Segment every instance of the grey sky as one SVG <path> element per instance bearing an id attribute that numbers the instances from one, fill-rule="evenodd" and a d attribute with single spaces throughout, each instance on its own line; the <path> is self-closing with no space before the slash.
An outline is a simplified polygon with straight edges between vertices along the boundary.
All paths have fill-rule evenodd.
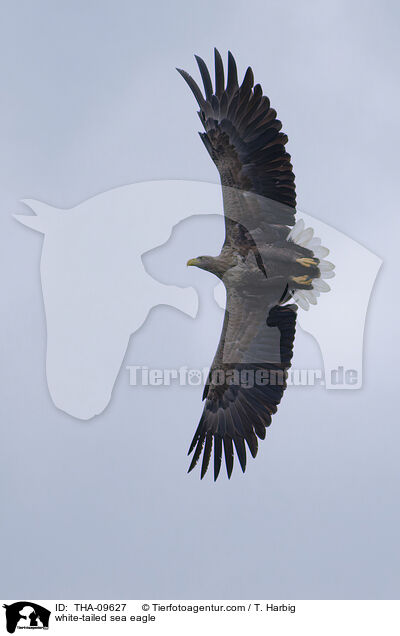
<path id="1" fill-rule="evenodd" d="M 244 2 L 160 3 L 3 0 L 0 10 L 0 176 L 3 300 L 1 339 L 1 487 L 0 594 L 4 598 L 399 598 L 400 588 L 398 540 L 400 519 L 398 507 L 400 435 L 397 420 L 397 360 L 392 328 L 397 324 L 398 147 L 399 139 L 399 9 L 396 2 Z M 178 66 L 195 73 L 194 52 L 211 62 L 214 45 L 225 55 L 229 47 L 236 56 L 241 75 L 250 64 L 287 131 L 296 175 L 299 207 L 351 236 L 385 260 L 371 300 L 366 327 L 364 385 L 362 391 L 326 391 L 322 388 L 288 389 L 255 462 L 250 461 L 245 477 L 236 469 L 231 481 L 199 480 L 198 472 L 188 476 L 186 451 L 202 409 L 200 388 L 132 388 L 122 369 L 109 408 L 98 418 L 85 424 L 57 410 L 49 399 L 44 373 L 45 327 L 39 280 L 40 236 L 21 228 L 10 215 L 25 210 L 19 199 L 31 196 L 65 208 L 114 186 L 150 179 L 195 179 L 216 182 L 217 173 L 198 137 L 199 123 L 192 94 L 174 69 Z M 184 272 L 186 283 L 197 285 L 203 301 L 197 323 L 165 307 L 151 315 L 151 329 L 139 333 L 127 351 L 126 364 L 210 364 L 219 336 L 219 317 L 212 309 L 211 292 L 214 283 L 202 272 Z M 295 363 L 318 365 L 319 347 L 309 334 L 300 333 Z M 355 286 L 362 272 L 350 271 Z M 193 339 L 201 339 L 202 360 Z"/>

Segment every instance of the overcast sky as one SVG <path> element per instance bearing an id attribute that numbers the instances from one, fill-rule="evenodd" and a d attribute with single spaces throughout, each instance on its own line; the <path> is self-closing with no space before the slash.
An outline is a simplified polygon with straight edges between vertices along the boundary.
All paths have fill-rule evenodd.
<path id="1" fill-rule="evenodd" d="M 3 1 L 0 10 L 0 223 L 3 301 L 1 337 L 1 485 L 0 594 L 4 599 L 25 598 L 277 598 L 398 598 L 400 593 L 399 534 L 399 447 L 397 367 L 398 280 L 398 220 L 399 8 L 395 1 L 276 2 L 272 1 L 187 2 L 79 1 Z M 96 419 L 83 423 L 56 409 L 49 396 L 45 376 L 45 324 L 39 272 L 42 239 L 13 221 L 10 213 L 26 211 L 19 199 L 33 197 L 68 208 L 102 191 L 131 182 L 156 179 L 217 180 L 217 172 L 198 137 L 199 122 L 193 97 L 175 70 L 176 65 L 195 74 L 194 52 L 211 64 L 213 47 L 234 52 L 241 75 L 250 64 L 288 132 L 300 208 L 352 237 L 385 261 L 372 294 L 365 332 L 364 387 L 357 391 L 327 391 L 323 388 L 289 388 L 255 461 L 249 461 L 245 476 L 236 469 L 230 482 L 224 476 L 214 485 L 211 475 L 200 483 L 198 471 L 187 475 L 186 451 L 202 409 L 200 387 L 132 387 L 123 367 L 108 409 Z M 197 286 L 202 302 L 198 322 L 164 306 L 151 314 L 150 325 L 131 340 L 125 364 L 204 366 L 212 361 L 221 320 L 210 300 L 212 285 L 204 272 L 185 273 L 186 283 Z M 321 365 L 318 346 L 311 336 L 300 332 L 296 365 Z M 356 267 L 347 273 L 356 285 L 363 272 Z"/>

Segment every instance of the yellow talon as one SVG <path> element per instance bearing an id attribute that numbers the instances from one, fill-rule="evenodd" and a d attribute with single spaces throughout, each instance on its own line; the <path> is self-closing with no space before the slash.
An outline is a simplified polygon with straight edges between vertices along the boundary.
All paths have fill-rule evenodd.
<path id="1" fill-rule="evenodd" d="M 302 275 L 304 276 L 300 276 L 292 277 L 292 280 L 296 283 L 300 284 L 307 285 L 312 283 L 312 279 L 307 276 L 308 275 Z"/>
<path id="2" fill-rule="evenodd" d="M 304 257 L 296 259 L 296 263 L 297 262 L 303 266 L 308 267 L 315 266 L 318 264 L 316 260 L 312 258 Z"/>

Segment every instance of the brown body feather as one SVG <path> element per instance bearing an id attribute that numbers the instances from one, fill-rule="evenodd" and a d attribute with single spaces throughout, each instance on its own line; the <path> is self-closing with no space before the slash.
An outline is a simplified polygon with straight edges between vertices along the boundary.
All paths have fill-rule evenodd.
<path id="1" fill-rule="evenodd" d="M 287 372 L 292 358 L 297 305 L 279 305 L 288 298 L 288 282 L 293 276 L 302 277 L 305 269 L 297 260 L 302 257 L 312 258 L 312 252 L 300 247 L 287 238 L 295 220 L 296 193 L 294 176 L 290 156 L 286 151 L 287 136 L 281 132 L 282 125 L 259 85 L 254 86 L 253 71 L 248 67 L 243 82 L 239 87 L 235 59 L 228 53 L 228 71 L 226 85 L 223 65 L 220 54 L 215 50 L 215 87 L 203 59 L 196 56 L 204 87 L 204 94 L 189 74 L 178 69 L 192 90 L 200 107 L 199 116 L 205 131 L 199 135 L 219 171 L 222 186 L 226 227 L 226 238 L 219 257 L 199 257 L 196 264 L 218 276 L 224 282 L 227 292 L 227 307 L 220 341 L 204 391 L 205 407 L 189 451 L 194 452 L 189 470 L 193 469 L 203 452 L 201 478 L 206 473 L 214 446 L 214 479 L 218 477 L 224 452 L 228 477 L 232 473 L 235 449 L 242 471 L 246 468 L 246 443 L 253 458 L 257 453 L 258 445 L 257 438 L 263 438 L 285 390 Z M 308 270 L 309 279 L 319 276 L 318 263 L 317 259 Z M 296 284 L 307 289 L 308 283 L 302 280 Z"/>

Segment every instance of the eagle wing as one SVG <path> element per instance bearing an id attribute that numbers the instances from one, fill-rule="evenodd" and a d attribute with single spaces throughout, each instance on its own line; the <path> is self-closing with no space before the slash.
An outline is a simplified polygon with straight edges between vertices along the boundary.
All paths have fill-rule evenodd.
<path id="1" fill-rule="evenodd" d="M 201 479 L 205 475 L 214 446 L 214 480 L 219 476 L 223 450 L 228 477 L 232 474 L 235 448 L 243 473 L 246 467 L 246 443 L 252 456 L 256 456 L 258 448 L 257 438 L 264 439 L 268 427 L 286 388 L 287 371 L 291 363 L 296 324 L 297 305 L 275 306 L 276 290 L 267 290 L 268 282 L 265 278 L 265 285 L 258 286 L 258 292 L 251 288 L 247 294 L 227 284 L 227 305 L 221 339 L 208 377 L 203 396 L 206 400 L 203 412 L 188 453 L 194 452 L 188 472 L 195 467 L 204 448 L 201 472 Z"/>
<path id="2" fill-rule="evenodd" d="M 255 85 L 252 68 L 247 69 L 242 84 L 238 85 L 237 68 L 232 54 L 228 52 L 228 74 L 226 86 L 222 58 L 215 48 L 215 87 L 213 87 L 210 74 L 204 61 L 196 56 L 204 86 L 204 95 L 195 81 L 185 70 L 177 69 L 191 89 L 200 107 L 199 116 L 205 130 L 200 136 L 219 171 L 224 195 L 224 210 L 227 218 L 240 223 L 247 229 L 260 226 L 262 222 L 274 225 L 294 225 L 296 199 L 295 182 L 290 156 L 285 149 L 288 138 L 281 130 L 282 125 L 259 84 Z M 229 242 L 231 226 L 227 226 L 227 238 Z"/>

